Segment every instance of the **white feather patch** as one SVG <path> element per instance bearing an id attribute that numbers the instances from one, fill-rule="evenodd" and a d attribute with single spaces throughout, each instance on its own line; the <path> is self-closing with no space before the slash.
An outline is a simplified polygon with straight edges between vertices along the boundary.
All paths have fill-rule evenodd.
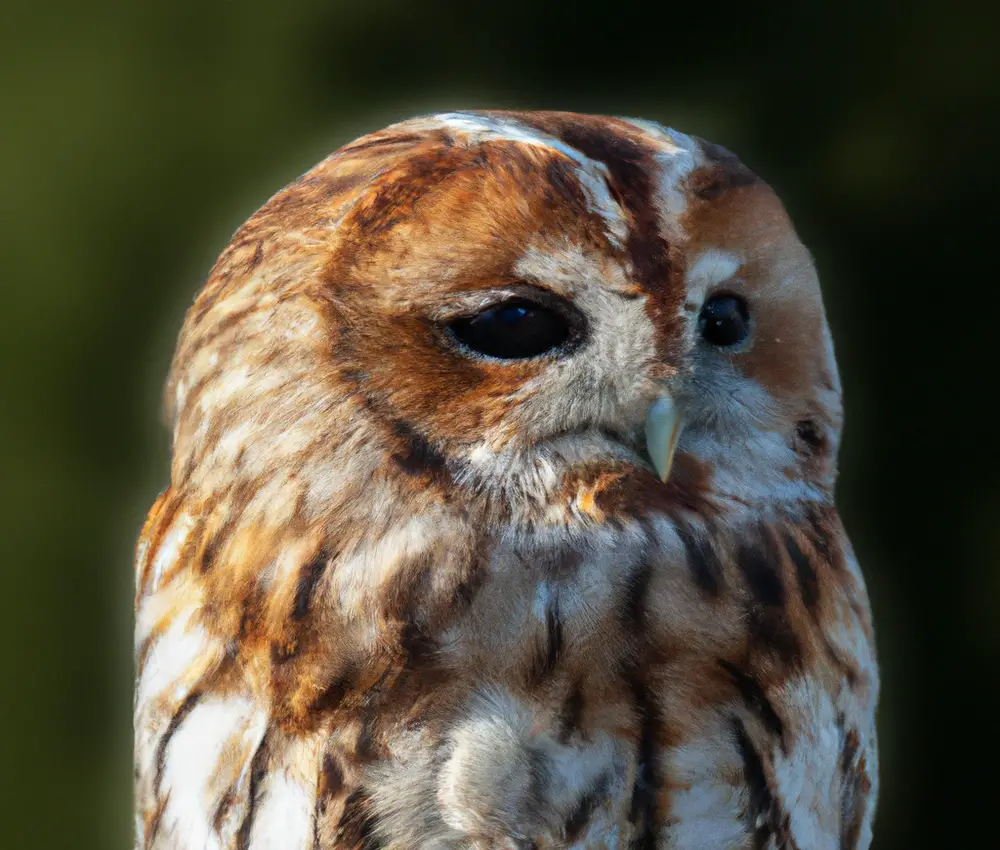
<path id="1" fill-rule="evenodd" d="M 629 762 L 627 743 L 606 733 L 596 733 L 582 746 L 562 744 L 550 732 L 547 716 L 499 687 L 483 688 L 471 702 L 463 720 L 450 732 L 451 754 L 440 771 L 437 796 L 444 822 L 471 841 L 519 840 L 546 835 L 555 841 L 575 804 L 604 779 L 607 797 L 624 800 L 624 788 Z"/>
<path id="2" fill-rule="evenodd" d="M 255 709 L 249 700 L 241 698 L 212 698 L 199 702 L 175 731 L 167 746 L 161 796 L 167 801 L 160 826 L 164 838 L 169 838 L 170 846 L 179 850 L 221 849 L 228 846 L 213 825 L 214 814 L 221 801 L 218 796 L 229 789 L 213 782 L 226 749 L 234 743 L 233 739 L 245 736 L 255 737 L 258 743 L 266 722 L 264 712 Z M 237 792 L 245 796 L 249 782 L 247 775 L 242 775 L 242 782 L 237 785 Z"/>
<path id="3" fill-rule="evenodd" d="M 741 776 L 738 758 L 732 743 L 731 731 L 720 715 L 710 714 L 703 721 L 703 734 L 692 738 L 683 745 L 667 750 L 662 761 L 671 790 L 670 824 L 663 832 L 664 846 L 682 847 L 686 850 L 713 850 L 744 847 L 747 839 L 747 830 L 744 815 L 746 804 L 744 783 L 733 780 Z"/>
<path id="4" fill-rule="evenodd" d="M 838 733 L 837 712 L 828 693 L 816 682 L 804 678 L 786 684 L 781 704 L 785 711 L 797 717 L 799 728 L 786 755 L 778 743 L 772 750 L 776 791 L 783 810 L 790 819 L 790 827 L 798 846 L 827 850 L 836 850 L 840 845 L 841 791 L 839 781 L 839 766 L 843 745 Z"/>
<path id="5" fill-rule="evenodd" d="M 160 586 L 163 576 L 172 567 L 177 565 L 181 550 L 195 523 L 195 519 L 186 512 L 175 518 L 154 555 L 151 575 L 149 579 L 148 593 L 156 593 Z"/>
<path id="6" fill-rule="evenodd" d="M 656 201 L 661 214 L 661 226 L 669 232 L 677 233 L 676 221 L 686 211 L 687 203 L 682 184 L 703 158 L 699 144 L 692 137 L 670 128 L 664 127 L 654 122 L 628 118 L 625 120 L 647 133 L 651 141 L 657 142 L 658 151 L 653 156 L 660 167 L 660 171 Z"/>
<path id="7" fill-rule="evenodd" d="M 250 850 L 310 850 L 313 846 L 313 820 L 321 755 L 321 739 L 317 736 L 288 739 L 278 755 L 279 767 L 267 773 L 261 786 L 250 839 Z"/>

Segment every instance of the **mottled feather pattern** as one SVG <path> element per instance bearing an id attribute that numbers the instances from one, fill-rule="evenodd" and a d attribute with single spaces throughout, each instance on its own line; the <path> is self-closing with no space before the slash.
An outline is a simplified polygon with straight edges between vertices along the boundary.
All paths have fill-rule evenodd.
<path id="1" fill-rule="evenodd" d="M 413 119 L 348 144 L 273 198 L 236 233 L 186 317 L 166 394 L 174 435 L 171 482 L 149 513 L 136 558 L 136 847 L 154 848 L 366 848 L 865 848 L 869 845 L 878 780 L 874 720 L 878 683 L 867 592 L 832 499 L 841 419 L 839 380 L 812 263 L 771 190 L 724 149 L 647 122 L 556 113 L 456 113 Z M 586 334 L 575 354 L 503 362 L 467 356 L 442 331 L 451 318 L 492 303 L 499 294 L 566 299 L 586 317 Z M 752 342 L 737 352 L 708 351 L 698 337 L 698 313 L 709 293 L 742 293 L 753 310 Z M 684 426 L 669 480 L 661 482 L 645 455 L 641 429 L 648 407 L 665 385 L 683 405 Z"/>

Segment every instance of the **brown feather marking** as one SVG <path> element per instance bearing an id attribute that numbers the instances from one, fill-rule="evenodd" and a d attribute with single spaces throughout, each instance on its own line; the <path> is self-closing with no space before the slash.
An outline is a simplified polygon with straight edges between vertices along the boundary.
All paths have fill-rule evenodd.
<path id="1" fill-rule="evenodd" d="M 563 626 L 559 610 L 558 597 L 553 594 L 545 608 L 544 634 L 535 649 L 534 658 L 529 670 L 528 681 L 536 685 L 550 680 L 562 653 L 564 641 L 563 632 Z"/>
<path id="2" fill-rule="evenodd" d="M 865 817 L 865 805 L 871 793 L 871 780 L 868 775 L 865 755 L 859 754 L 860 746 L 860 737 L 855 729 L 844 731 L 845 717 L 841 714 L 838 718 L 838 726 L 842 732 L 844 740 L 839 764 L 842 797 L 840 850 L 855 850 L 859 843 Z"/>
<path id="3" fill-rule="evenodd" d="M 409 146 L 427 141 L 427 134 L 379 132 L 349 143 L 340 149 L 339 153 L 353 155 L 363 151 L 370 151 L 374 149 L 389 148 L 400 146 Z M 441 134 L 442 141 L 447 138 Z"/>
<path id="4" fill-rule="evenodd" d="M 796 844 L 790 832 L 790 820 L 787 813 L 783 812 L 777 798 L 772 791 L 764 761 L 754 744 L 742 720 L 733 717 L 733 730 L 735 742 L 743 764 L 743 772 L 750 796 L 745 818 L 748 831 L 753 837 L 755 850 L 765 850 L 773 837 L 775 850 L 796 850 Z"/>
<path id="5" fill-rule="evenodd" d="M 707 141 L 699 137 L 695 137 L 699 143 L 702 153 L 709 164 L 696 169 L 687 177 L 687 186 L 696 197 L 703 201 L 713 201 L 726 192 L 760 183 L 760 179 L 732 153 L 722 146 Z"/>
<path id="6" fill-rule="evenodd" d="M 802 644 L 786 608 L 787 596 L 781 573 L 781 557 L 772 533 L 767 525 L 760 523 L 755 530 L 748 532 L 744 540 L 738 544 L 736 556 L 737 565 L 745 580 L 752 599 L 747 608 L 747 631 L 752 650 L 772 655 L 787 667 L 799 669 L 803 662 Z"/>
<path id="7" fill-rule="evenodd" d="M 839 561 L 836 557 L 835 537 L 832 520 L 829 510 L 815 504 L 809 504 L 804 515 L 808 525 L 809 537 L 818 556 L 825 562 L 834 567 L 839 566 Z"/>
<path id="8" fill-rule="evenodd" d="M 146 817 L 146 823 L 144 848 L 151 848 L 155 846 L 156 840 L 165 810 L 169 800 L 170 794 L 169 792 L 157 802 L 156 806 L 151 815 Z"/>
<path id="9" fill-rule="evenodd" d="M 764 726 L 773 736 L 781 741 L 783 748 L 787 746 L 784 736 L 784 724 L 768 697 L 762 684 L 750 673 L 736 665 L 724 659 L 718 659 L 717 663 L 727 673 L 746 704 L 762 722 Z"/>
<path id="10" fill-rule="evenodd" d="M 398 419 L 391 422 L 392 431 L 399 440 L 399 448 L 389 456 L 405 474 L 413 476 L 428 476 L 435 479 L 441 479 L 443 483 L 449 483 L 450 479 L 443 455 L 435 449 L 425 437 L 417 432 L 413 425 Z"/>
<path id="11" fill-rule="evenodd" d="M 827 453 L 829 447 L 827 439 L 818 423 L 810 419 L 804 419 L 796 423 L 795 430 L 797 441 L 795 448 L 798 453 L 810 457 Z"/>
<path id="12" fill-rule="evenodd" d="M 325 815 L 333 800 L 342 794 L 345 784 L 345 773 L 334 753 L 326 752 L 324 756 L 321 765 L 319 778 L 317 784 L 317 794 L 313 817 L 313 840 L 314 850 L 321 850 L 322 846 L 321 833 Z"/>
<path id="13" fill-rule="evenodd" d="M 771 534 L 767 527 L 761 523 L 755 534 L 751 533 L 739 544 L 736 558 L 738 566 L 745 579 L 756 604 L 766 607 L 782 607 L 785 603 L 785 590 L 780 573 L 780 559 Z"/>
<path id="14" fill-rule="evenodd" d="M 795 539 L 787 530 L 782 536 L 785 548 L 794 566 L 803 603 L 815 618 L 820 594 L 819 583 L 816 570 Z"/>
<path id="15" fill-rule="evenodd" d="M 658 761 L 663 722 L 658 705 L 648 681 L 649 671 L 645 665 L 645 652 L 639 647 L 632 661 L 628 662 L 623 677 L 631 699 L 634 714 L 638 723 L 638 734 L 636 744 L 636 772 L 629 807 L 629 820 L 635 830 L 629 845 L 630 850 L 654 850 L 659 817 L 657 801 L 661 780 Z M 647 594 L 652 576 L 652 561 L 644 555 L 637 570 L 630 578 L 619 612 L 619 622 L 630 632 L 635 634 L 637 643 L 641 642 L 645 631 L 644 622 L 647 615 Z"/>
<path id="16" fill-rule="evenodd" d="M 752 649 L 770 655 L 790 669 L 800 669 L 803 661 L 802 644 L 794 628 L 787 618 L 782 608 L 751 605 L 746 615 L 747 633 Z"/>
<path id="17" fill-rule="evenodd" d="M 624 465 L 609 470 L 607 464 L 591 470 L 585 469 L 576 471 L 573 480 L 567 482 L 567 487 L 573 486 L 573 493 L 585 486 L 588 480 L 595 479 L 593 501 L 596 508 L 609 517 L 627 516 L 644 517 L 666 513 L 680 526 L 685 520 L 684 512 L 693 513 L 707 520 L 713 519 L 719 511 L 711 501 L 710 474 L 707 465 L 688 454 L 677 454 L 670 479 L 665 485 L 648 469 L 635 465 Z"/>
<path id="18" fill-rule="evenodd" d="M 377 818 L 372 805 L 370 797 L 367 792 L 360 788 L 351 792 L 344 803 L 343 812 L 337 827 L 337 848 L 342 847 L 346 850 L 378 850 L 382 845 L 376 833 Z"/>
<path id="19" fill-rule="evenodd" d="M 680 355 L 679 308 L 683 300 L 685 287 L 678 283 L 683 272 L 676 261 L 682 258 L 673 254 L 662 230 L 655 202 L 655 188 L 652 177 L 658 170 L 652 145 L 633 125 L 621 120 L 550 112 L 497 113 L 503 117 L 511 117 L 525 125 L 549 134 L 576 149 L 585 156 L 606 166 L 614 186 L 614 194 L 632 219 L 625 248 L 631 262 L 636 281 L 649 295 L 647 310 L 658 332 L 660 353 L 664 363 L 673 362 Z"/>
<path id="20" fill-rule="evenodd" d="M 574 842 L 580 837 L 596 809 L 604 802 L 611 779 L 608 773 L 599 775 L 590 788 L 589 787 L 578 799 L 567 817 L 563 827 L 563 840 L 568 843 Z"/>
<path id="21" fill-rule="evenodd" d="M 166 751 L 171 739 L 178 730 L 183 722 L 201 699 L 203 693 L 199 690 L 194 690 L 186 696 L 172 716 L 165 731 L 157 743 L 155 761 L 154 796 L 159 797 L 165 766 Z"/>
<path id="22" fill-rule="evenodd" d="M 580 729 L 585 706 L 585 695 L 582 683 L 576 680 L 571 685 L 560 705 L 556 723 L 558 740 L 564 744 L 568 742 L 572 735 Z"/>
<path id="23" fill-rule="evenodd" d="M 217 834 L 221 832 L 226 818 L 236 800 L 235 788 L 230 787 L 222 794 L 217 803 L 212 818 L 213 829 Z"/>
<path id="24" fill-rule="evenodd" d="M 638 717 L 640 730 L 636 750 L 637 766 L 630 804 L 629 819 L 636 831 L 629 845 L 630 850 L 655 850 L 658 822 L 658 807 L 657 800 L 660 783 L 657 743 L 661 724 L 659 709 L 646 683 L 642 681 L 641 676 L 637 673 L 627 677 L 627 684 L 630 690 L 635 711 Z"/>
<path id="25" fill-rule="evenodd" d="M 265 773 L 269 757 L 270 741 L 272 730 L 269 725 L 262 737 L 251 760 L 247 810 L 236 836 L 236 850 L 249 850 L 249 842 L 260 795 L 260 785 Z"/>
<path id="26" fill-rule="evenodd" d="M 156 558 L 163 541 L 184 501 L 183 495 L 172 487 L 168 487 L 158 498 L 145 524 L 140 540 L 147 543 L 144 561 L 141 572 L 136 581 L 136 604 L 146 592 L 150 569 Z"/>
<path id="27" fill-rule="evenodd" d="M 317 586 L 327 566 L 336 558 L 336 554 L 331 555 L 325 548 L 321 548 L 315 557 L 303 565 L 299 573 L 291 616 L 292 621 L 302 621 L 308 613 L 311 602 Z"/>
<path id="28" fill-rule="evenodd" d="M 354 238 L 343 259 L 352 260 L 359 246 L 356 241 L 377 238 L 414 214 L 415 207 L 428 192 L 460 171 L 476 167 L 476 151 L 460 148 L 443 148 L 433 144 L 427 150 L 416 152 L 382 175 L 373 184 L 372 188 L 357 204 L 342 224 L 342 231 Z"/>
<path id="29" fill-rule="evenodd" d="M 692 530 L 689 525 L 683 522 L 676 522 L 675 527 L 684 547 L 687 559 L 687 563 L 698 587 L 709 597 L 718 597 L 722 578 L 722 566 L 710 541 L 706 538 L 696 535 Z"/>

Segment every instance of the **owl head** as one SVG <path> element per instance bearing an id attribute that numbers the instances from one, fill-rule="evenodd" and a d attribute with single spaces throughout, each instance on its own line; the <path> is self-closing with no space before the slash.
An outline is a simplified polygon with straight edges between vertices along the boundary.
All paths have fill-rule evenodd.
<path id="1" fill-rule="evenodd" d="M 547 112 L 439 114 L 399 123 L 343 147 L 271 199 L 236 233 L 185 319 L 166 399 L 175 428 L 173 482 L 210 499 L 220 495 L 271 524 L 329 522 L 388 522 L 419 505 L 457 505 L 476 522 L 604 522 L 620 513 L 683 505 L 741 506 L 831 498 L 841 418 L 839 381 L 814 266 L 774 192 L 724 148 L 644 121 Z"/>

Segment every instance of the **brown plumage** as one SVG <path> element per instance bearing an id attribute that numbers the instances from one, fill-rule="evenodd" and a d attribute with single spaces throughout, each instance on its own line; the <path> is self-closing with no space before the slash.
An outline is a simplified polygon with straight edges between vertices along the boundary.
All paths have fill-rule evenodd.
<path id="1" fill-rule="evenodd" d="M 646 122 L 556 113 L 461 113 L 414 119 L 350 143 L 274 197 L 235 234 L 184 321 L 166 397 L 175 433 L 170 485 L 150 511 L 137 554 L 137 848 L 580 848 L 867 847 L 878 779 L 873 714 L 878 686 L 866 590 L 832 501 L 841 415 L 839 381 L 813 265 L 773 192 L 726 150 Z"/>

